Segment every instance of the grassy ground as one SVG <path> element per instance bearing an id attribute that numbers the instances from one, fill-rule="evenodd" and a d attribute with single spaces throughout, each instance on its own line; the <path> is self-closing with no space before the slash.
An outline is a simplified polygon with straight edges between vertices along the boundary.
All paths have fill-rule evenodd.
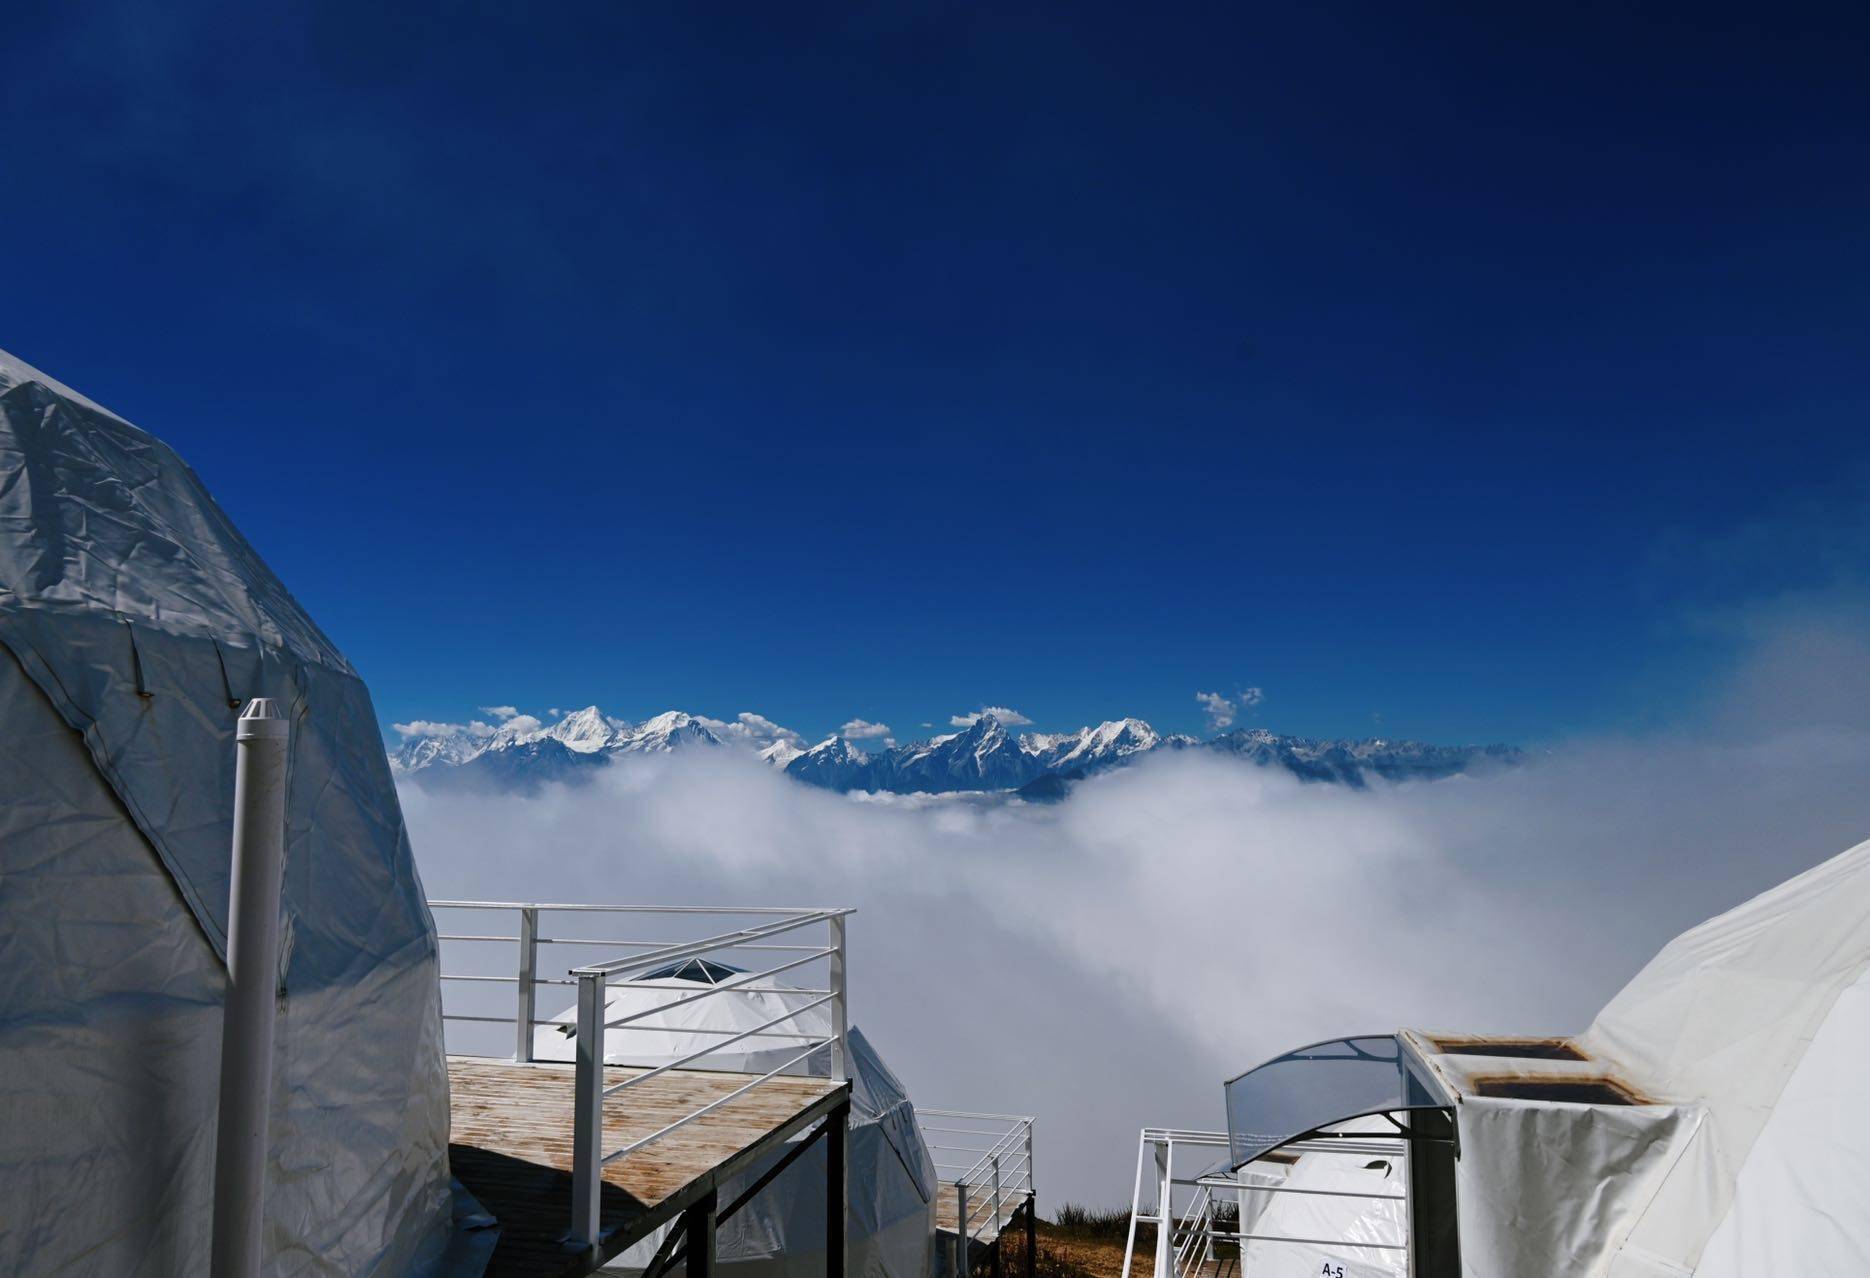
<path id="1" fill-rule="evenodd" d="M 1120 1278 L 1130 1217 L 1127 1209 L 1105 1210 L 1088 1209 L 1070 1203 L 1062 1205 L 1053 1221 L 1038 1220 L 1036 1232 L 1036 1278 Z M 1025 1234 L 1023 1220 L 1016 1220 L 1000 1237 L 1002 1272 L 1005 1278 L 1022 1278 L 1025 1274 Z M 1138 1225 L 1131 1278 L 1148 1278 L 1154 1268 L 1155 1226 L 1146 1223 Z M 1204 1278 L 1237 1278 L 1236 1248 L 1229 1244 L 1218 1247 L 1214 1261 L 1203 1268 Z M 975 1265 L 973 1278 L 987 1278 L 992 1268 L 985 1257 Z M 1231 1226 L 1231 1218 L 1220 1223 Z"/>
<path id="2" fill-rule="evenodd" d="M 1095 1211 L 1068 1204 L 1061 1207 L 1054 1221 L 1040 1219 L 1037 1225 L 1036 1278 L 1120 1278 L 1129 1217 L 1128 1210 Z M 1002 1270 L 1006 1278 L 1021 1278 L 1025 1273 L 1025 1236 L 1023 1221 L 1017 1221 L 1001 1236 Z M 1133 1263 L 1133 1273 L 1147 1274 L 1153 1260 L 1154 1227 L 1146 1224 L 1139 1227 L 1136 1248 L 1143 1261 L 1140 1271 Z M 984 1259 L 974 1267 L 977 1278 L 983 1278 L 990 1270 Z"/>

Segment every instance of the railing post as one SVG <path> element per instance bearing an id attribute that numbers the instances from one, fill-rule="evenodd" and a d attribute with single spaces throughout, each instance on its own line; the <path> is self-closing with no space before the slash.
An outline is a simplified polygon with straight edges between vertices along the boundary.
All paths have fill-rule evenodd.
<path id="1" fill-rule="evenodd" d="M 1033 1160 L 1034 1144 L 1032 1119 L 1027 1119 L 1024 1124 L 1026 1197 L 1025 1202 L 1025 1260 L 1026 1278 L 1036 1278 L 1036 1185 Z"/>
<path id="2" fill-rule="evenodd" d="M 515 1062 L 529 1062 L 533 1060 L 533 1025 L 535 1014 L 537 940 L 537 908 L 528 906 L 519 910 L 518 952 Z"/>
<path id="3" fill-rule="evenodd" d="M 956 1182 L 957 1222 L 954 1273 L 953 1278 L 969 1278 L 969 1262 L 967 1229 L 968 1213 L 967 1189 L 964 1183 Z"/>
<path id="4" fill-rule="evenodd" d="M 1026 1184 L 1028 1193 L 1036 1202 L 1036 1179 L 1034 1173 L 1034 1163 L 1033 1159 L 1034 1149 L 1033 1122 L 1029 1118 L 1025 1124 Z"/>
<path id="5" fill-rule="evenodd" d="M 603 1073 L 606 976 L 601 973 L 579 973 L 578 978 L 577 1023 L 575 1061 L 572 1241 L 581 1247 L 594 1247 L 599 1241 L 601 1216 Z"/>
<path id="6" fill-rule="evenodd" d="M 831 1004 L 833 1022 L 834 1042 L 832 1048 L 832 1078 L 836 1081 L 849 1081 L 848 1021 L 846 923 L 846 916 L 839 914 L 829 920 L 831 957 L 829 988 L 836 994 Z"/>
<path id="7" fill-rule="evenodd" d="M 992 1157 L 991 1168 L 991 1175 L 993 1198 L 992 1218 L 995 1231 L 998 1232 L 1000 1220 L 1001 1206 L 1003 1201 L 1000 1168 L 1000 1158 L 998 1154 Z"/>
<path id="8" fill-rule="evenodd" d="M 1172 1162 L 1173 1140 L 1167 1139 L 1157 1146 L 1156 1159 L 1158 1180 L 1157 1231 L 1154 1278 L 1175 1278 L 1173 1235 L 1174 1228 L 1172 1200 L 1173 1195 Z"/>
<path id="9" fill-rule="evenodd" d="M 993 1278 L 1002 1278 L 1001 1247 L 999 1238 L 1001 1222 L 1002 1188 L 1000 1173 L 1000 1159 L 996 1153 L 991 1161 L 991 1174 L 993 1198 L 993 1205 L 990 1213 L 992 1236 L 990 1243 L 992 1249 L 990 1269 Z"/>

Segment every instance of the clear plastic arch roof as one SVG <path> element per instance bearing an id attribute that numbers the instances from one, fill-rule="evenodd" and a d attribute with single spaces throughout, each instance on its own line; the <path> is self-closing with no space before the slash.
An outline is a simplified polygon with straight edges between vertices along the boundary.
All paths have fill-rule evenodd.
<path id="1" fill-rule="evenodd" d="M 1283 1145 L 1323 1134 L 1351 1119 L 1422 1109 L 1444 1108 L 1412 1081 L 1396 1035 L 1373 1035 L 1329 1040 L 1294 1049 L 1225 1083 L 1231 1165 L 1237 1168 Z"/>

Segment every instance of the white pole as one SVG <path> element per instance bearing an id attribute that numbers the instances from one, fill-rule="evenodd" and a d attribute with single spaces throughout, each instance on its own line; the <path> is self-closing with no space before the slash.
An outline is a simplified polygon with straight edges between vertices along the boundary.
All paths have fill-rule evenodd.
<path id="1" fill-rule="evenodd" d="M 994 1204 L 992 1212 L 992 1228 L 997 1238 L 1000 1227 L 1000 1211 L 1002 1200 L 1002 1187 L 999 1156 L 995 1155 L 992 1161 L 991 1167 Z"/>
<path id="2" fill-rule="evenodd" d="M 848 1035 L 847 950 L 846 917 L 838 914 L 829 921 L 831 955 L 829 988 L 837 995 L 831 1004 L 833 1021 L 832 1076 L 834 1081 L 847 1081 L 851 1078 Z"/>
<path id="3" fill-rule="evenodd" d="M 519 911 L 518 953 L 515 1062 L 532 1062 L 535 1009 L 538 911 L 536 907 L 522 907 Z"/>
<path id="4" fill-rule="evenodd" d="M 578 1249 L 594 1249 L 600 1241 L 603 1175 L 603 1109 L 607 979 L 602 973 L 580 971 L 578 976 L 577 1025 L 575 1056 L 573 1141 L 573 1217 L 570 1240 Z"/>
<path id="5" fill-rule="evenodd" d="M 1176 1278 L 1174 1258 L 1173 1180 L 1172 1176 L 1173 1138 L 1166 1138 L 1156 1151 L 1158 1179 L 1157 1233 L 1154 1278 Z"/>
<path id="6" fill-rule="evenodd" d="M 258 1278 L 262 1263 L 263 1209 L 278 973 L 281 887 L 283 873 L 289 724 L 271 699 L 252 699 L 238 721 L 227 953 L 228 987 L 224 1013 L 211 1256 L 212 1278 Z"/>
<path id="7" fill-rule="evenodd" d="M 1147 1128 L 1140 1133 L 1133 1192 L 1132 1209 L 1127 1236 L 1121 1278 L 1131 1278 L 1138 1219 L 1141 1212 L 1141 1186 L 1146 1152 L 1149 1147 Z"/>

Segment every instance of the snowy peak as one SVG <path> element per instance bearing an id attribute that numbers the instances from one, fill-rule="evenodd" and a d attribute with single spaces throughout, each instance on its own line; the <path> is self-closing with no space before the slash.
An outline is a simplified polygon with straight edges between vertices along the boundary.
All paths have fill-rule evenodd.
<path id="1" fill-rule="evenodd" d="M 442 735 L 418 736 L 409 739 L 389 756 L 392 773 L 415 772 L 427 767 L 457 765 L 467 762 L 483 749 L 487 739 L 461 731 Z"/>
<path id="2" fill-rule="evenodd" d="M 1057 737 L 1049 753 L 1048 763 L 1055 768 L 1080 768 L 1105 766 L 1130 756 L 1156 749 L 1162 744 L 1162 737 L 1147 723 L 1139 719 L 1127 718 L 1116 721 L 1107 721 L 1094 728 L 1082 729 L 1079 733 Z"/>
<path id="3" fill-rule="evenodd" d="M 789 739 L 782 738 L 757 751 L 759 757 L 769 764 L 783 770 L 795 759 L 806 753 L 805 749 L 795 744 Z"/>
<path id="4" fill-rule="evenodd" d="M 783 766 L 787 775 L 827 789 L 847 790 L 875 788 L 869 782 L 873 765 L 871 757 L 844 738 L 834 735 L 796 756 Z"/>
<path id="5" fill-rule="evenodd" d="M 837 734 L 805 749 L 796 733 L 748 712 L 731 722 L 669 710 L 637 724 L 605 714 L 595 705 L 565 714 L 546 727 L 528 715 L 512 715 L 497 728 L 484 723 L 397 725 L 408 738 L 390 755 L 393 772 L 451 785 L 481 782 L 523 789 L 551 780 L 582 780 L 618 756 L 668 753 L 697 747 L 743 749 L 797 780 L 837 791 L 929 792 L 1024 791 L 1044 779 L 1056 798 L 1076 779 L 1164 751 L 1208 749 L 1308 780 L 1360 787 L 1378 779 L 1393 782 L 1428 780 L 1519 763 L 1521 752 L 1505 746 L 1447 746 L 1382 739 L 1343 741 L 1282 736 L 1263 728 L 1241 728 L 1204 742 L 1187 735 L 1161 735 L 1146 721 L 1128 717 L 1065 733 L 1029 733 L 1013 738 L 996 716 L 983 712 L 962 730 L 870 753 Z"/>
<path id="6" fill-rule="evenodd" d="M 682 712 L 669 711 L 647 720 L 624 742 L 612 748 L 619 753 L 664 753 L 694 745 L 720 746 L 724 743 L 693 716 Z"/>
<path id="7" fill-rule="evenodd" d="M 693 746 L 718 746 L 724 743 L 694 716 L 678 711 L 665 712 L 637 725 L 603 712 L 595 704 L 566 714 L 543 728 L 535 717 L 520 715 L 510 717 L 496 729 L 482 723 L 463 725 L 422 724 L 398 725 L 410 738 L 390 754 L 391 770 L 399 775 L 418 773 L 436 767 L 460 767 L 508 753 L 523 758 L 555 757 L 554 750 L 600 763 L 617 754 L 664 753 Z M 522 763 L 501 763 L 503 770 L 526 766 Z"/>
<path id="8" fill-rule="evenodd" d="M 572 751 L 583 754 L 597 753 L 629 737 L 633 731 L 632 726 L 625 720 L 604 715 L 595 704 L 569 713 L 544 730 L 543 734 L 559 741 Z"/>

